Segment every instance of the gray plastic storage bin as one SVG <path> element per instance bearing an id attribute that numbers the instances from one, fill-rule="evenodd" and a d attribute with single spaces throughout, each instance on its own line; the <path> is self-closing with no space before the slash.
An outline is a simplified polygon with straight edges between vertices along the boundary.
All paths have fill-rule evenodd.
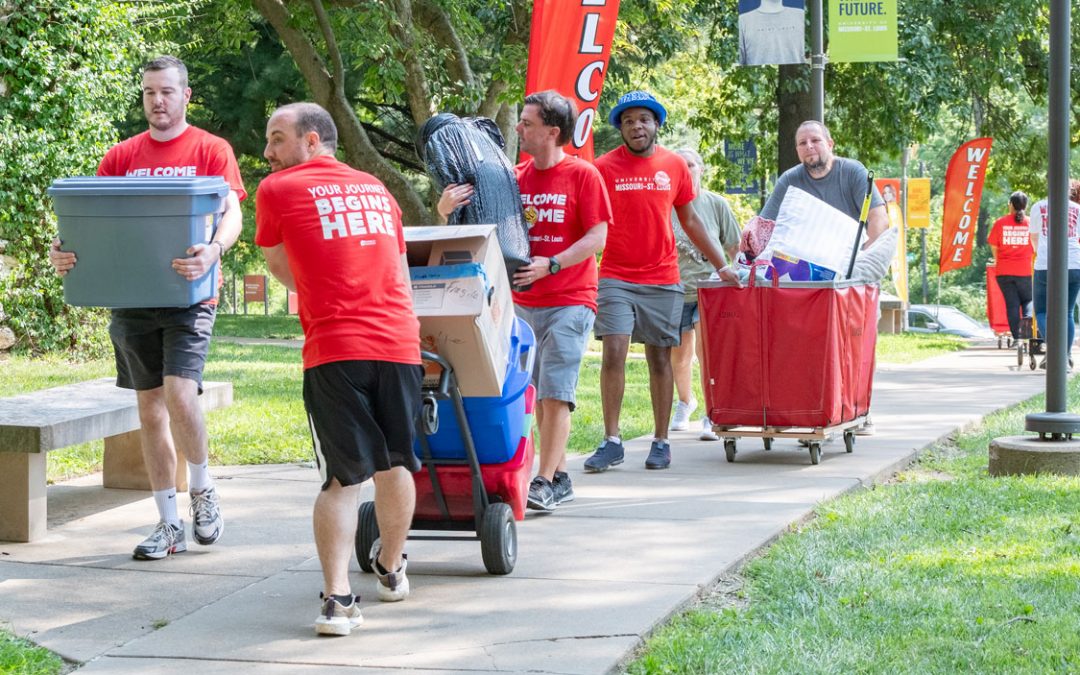
<path id="1" fill-rule="evenodd" d="M 221 176 L 206 177 L 81 177 L 56 180 L 48 191 L 53 199 L 62 249 L 77 254 L 77 264 L 63 279 L 65 301 L 70 305 L 121 308 L 154 307 L 185 307 L 214 297 L 217 287 L 218 265 L 196 281 L 187 281 L 172 269 L 171 260 L 187 256 L 186 251 L 192 244 L 210 242 L 224 209 L 230 188 Z"/>

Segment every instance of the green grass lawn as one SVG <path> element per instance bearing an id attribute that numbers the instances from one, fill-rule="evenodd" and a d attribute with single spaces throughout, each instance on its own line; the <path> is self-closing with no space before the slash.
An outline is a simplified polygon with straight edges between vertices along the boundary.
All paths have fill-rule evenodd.
<path id="1" fill-rule="evenodd" d="M 943 354 L 964 349 L 969 343 L 962 338 L 949 335 L 938 335 L 911 333 L 902 333 L 898 334 L 879 334 L 877 342 L 876 355 L 878 363 L 899 364 L 912 363 Z"/>
<path id="2" fill-rule="evenodd" d="M 989 416 L 981 426 L 931 450 L 890 483 L 821 505 L 814 520 L 786 535 L 705 600 L 660 629 L 628 671 L 634 673 L 1077 673 L 1080 665 L 1080 478 L 1042 477 L 989 478 L 987 471 L 989 440 L 1022 430 L 1024 413 L 1045 409 L 1041 395 L 1013 409 Z M 1069 399 L 1080 402 L 1080 379 L 1069 382 Z"/>
<path id="3" fill-rule="evenodd" d="M 24 675 L 56 675 L 65 671 L 65 665 L 62 659 L 44 648 L 38 647 L 23 639 L 19 638 L 4 630 L 0 629 L 0 673 Z"/>
<path id="4" fill-rule="evenodd" d="M 299 339 L 304 336 L 297 316 L 281 315 L 274 315 L 266 316 L 259 314 L 229 314 L 221 313 L 216 316 L 214 330 L 215 336 L 227 336 L 251 338 L 290 339 Z"/>

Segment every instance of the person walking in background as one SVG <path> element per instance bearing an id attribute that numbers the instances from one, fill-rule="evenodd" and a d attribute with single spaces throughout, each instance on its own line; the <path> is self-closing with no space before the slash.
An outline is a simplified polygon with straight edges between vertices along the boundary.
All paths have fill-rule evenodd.
<path id="1" fill-rule="evenodd" d="M 187 460 L 193 540 L 202 545 L 214 544 L 222 534 L 224 525 L 215 485 L 208 468 L 209 442 L 204 415 L 198 400 L 216 312 L 216 298 L 184 308 L 113 309 L 109 331 L 115 354 L 118 387 L 135 390 L 141 428 L 140 442 L 160 520 L 149 536 L 134 548 L 133 558 L 152 561 L 187 550 L 186 532 L 176 506 L 176 472 L 180 455 Z M 226 141 L 186 123 L 186 110 L 192 93 L 185 64 L 174 56 L 161 56 L 143 65 L 142 100 L 149 129 L 112 147 L 100 162 L 98 176 L 222 176 L 231 187 L 222 216 L 211 241 L 188 248 L 186 257 L 172 260 L 172 268 L 186 281 L 198 280 L 214 268 L 242 233 L 240 201 L 247 197 L 233 150 Z M 65 274 L 76 265 L 76 252 L 62 250 L 60 240 L 54 240 L 48 256 L 59 275 Z"/>
<path id="2" fill-rule="evenodd" d="M 624 450 L 619 427 L 625 384 L 626 357 L 631 340 L 644 343 L 654 421 L 654 436 L 645 465 L 647 469 L 667 469 L 671 463 L 671 451 L 668 436 L 673 386 L 670 352 L 680 341 L 679 324 L 683 301 L 671 215 L 673 206 L 687 235 L 715 268 L 725 268 L 724 255 L 718 243 L 711 239 L 690 204 L 695 195 L 690 171 L 682 158 L 657 144 L 657 135 L 667 116 L 666 109 L 648 92 L 636 91 L 623 95 L 609 114 L 609 123 L 619 130 L 624 144 L 596 159 L 611 201 L 613 217 L 601 261 L 595 334 L 602 341 L 601 392 L 605 438 L 584 464 L 586 472 L 602 472 L 623 462 Z"/>
<path id="3" fill-rule="evenodd" d="M 681 343 L 672 349 L 672 366 L 677 398 L 670 427 L 673 432 L 690 429 L 690 418 L 697 406 L 692 384 L 692 367 L 695 354 L 703 368 L 703 342 L 696 340 L 696 329 L 699 322 L 697 290 L 698 284 L 712 275 L 714 268 L 690 240 L 681 226 L 677 212 L 673 211 L 672 216 L 681 282 L 684 288 L 684 299 L 680 323 Z M 691 206 L 702 222 L 710 238 L 720 243 L 728 262 L 734 259 L 738 249 L 740 229 L 729 204 L 720 194 L 703 189 L 701 182 L 705 167 L 700 154 L 692 149 L 685 148 L 674 151 L 685 159 L 692 178 L 696 194 Z M 717 440 L 707 413 L 701 420 L 701 440 Z"/>
<path id="4" fill-rule="evenodd" d="M 994 221 L 988 240 L 995 262 L 997 283 L 1005 300 L 1008 323 L 1013 340 L 1019 340 L 1021 322 L 1031 320 L 1029 304 L 1032 300 L 1032 267 L 1034 251 L 1031 242 L 1029 218 L 1025 214 L 1028 203 L 1028 195 L 1018 190 L 1009 197 L 1009 214 Z"/>
<path id="5" fill-rule="evenodd" d="M 257 188 L 255 243 L 262 248 L 270 272 L 288 288 L 298 293 L 300 319 L 305 338 L 303 350 L 303 396 L 322 484 L 313 512 L 314 537 L 324 579 L 321 611 L 315 622 L 316 634 L 346 635 L 363 620 L 348 577 L 357 526 L 361 482 L 374 479 L 376 516 L 380 535 L 369 554 L 376 576 L 376 597 L 385 602 L 403 601 L 410 593 L 404 548 L 415 505 L 415 488 L 411 474 L 421 467 L 412 449 L 423 373 L 420 357 L 419 323 L 413 309 L 400 207 L 382 182 L 335 159 L 338 132 L 329 113 L 314 103 L 296 103 L 276 109 L 267 123 L 265 156 L 273 172 Z"/>
<path id="6" fill-rule="evenodd" d="M 1048 199 L 1043 199 L 1032 206 L 1029 224 L 1029 231 L 1035 251 L 1033 299 L 1034 309 L 1039 335 L 1046 336 L 1046 327 L 1049 241 L 1048 220 Z M 1069 368 L 1072 367 L 1071 347 L 1075 336 L 1075 324 L 1073 318 L 1073 311 L 1080 288 L 1080 240 L 1078 240 L 1078 221 L 1080 221 L 1080 180 L 1072 179 L 1070 183 L 1067 223 L 1068 272 L 1067 277 L 1067 347 Z M 1045 368 L 1046 361 L 1045 356 L 1039 366 Z"/>

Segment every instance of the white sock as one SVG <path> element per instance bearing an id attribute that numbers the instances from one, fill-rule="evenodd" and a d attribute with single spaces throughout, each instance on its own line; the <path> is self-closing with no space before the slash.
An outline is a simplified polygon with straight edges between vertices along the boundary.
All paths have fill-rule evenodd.
<path id="1" fill-rule="evenodd" d="M 208 462 L 197 464 L 187 461 L 189 478 L 189 491 L 194 492 L 202 492 L 209 488 L 213 487 L 213 480 L 209 473 Z"/>
<path id="2" fill-rule="evenodd" d="M 619 436 L 608 436 L 605 440 L 610 441 L 616 443 L 621 443 L 621 437 Z"/>
<path id="3" fill-rule="evenodd" d="M 159 491 L 154 491 L 153 495 L 159 514 L 160 520 L 169 524 L 175 527 L 179 527 L 180 525 L 176 501 L 176 489 L 175 487 Z"/>

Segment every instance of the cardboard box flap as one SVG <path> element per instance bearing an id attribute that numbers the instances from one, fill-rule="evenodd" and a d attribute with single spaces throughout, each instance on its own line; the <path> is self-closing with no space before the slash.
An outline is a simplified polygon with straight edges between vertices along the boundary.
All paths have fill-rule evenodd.
<path id="1" fill-rule="evenodd" d="M 404 228 L 408 262 L 411 267 L 424 266 L 437 266 L 483 262 L 488 257 L 490 248 L 498 248 L 497 238 L 493 236 L 496 225 L 464 225 L 460 226 L 429 226 Z M 501 261 L 501 249 L 498 254 Z"/>

